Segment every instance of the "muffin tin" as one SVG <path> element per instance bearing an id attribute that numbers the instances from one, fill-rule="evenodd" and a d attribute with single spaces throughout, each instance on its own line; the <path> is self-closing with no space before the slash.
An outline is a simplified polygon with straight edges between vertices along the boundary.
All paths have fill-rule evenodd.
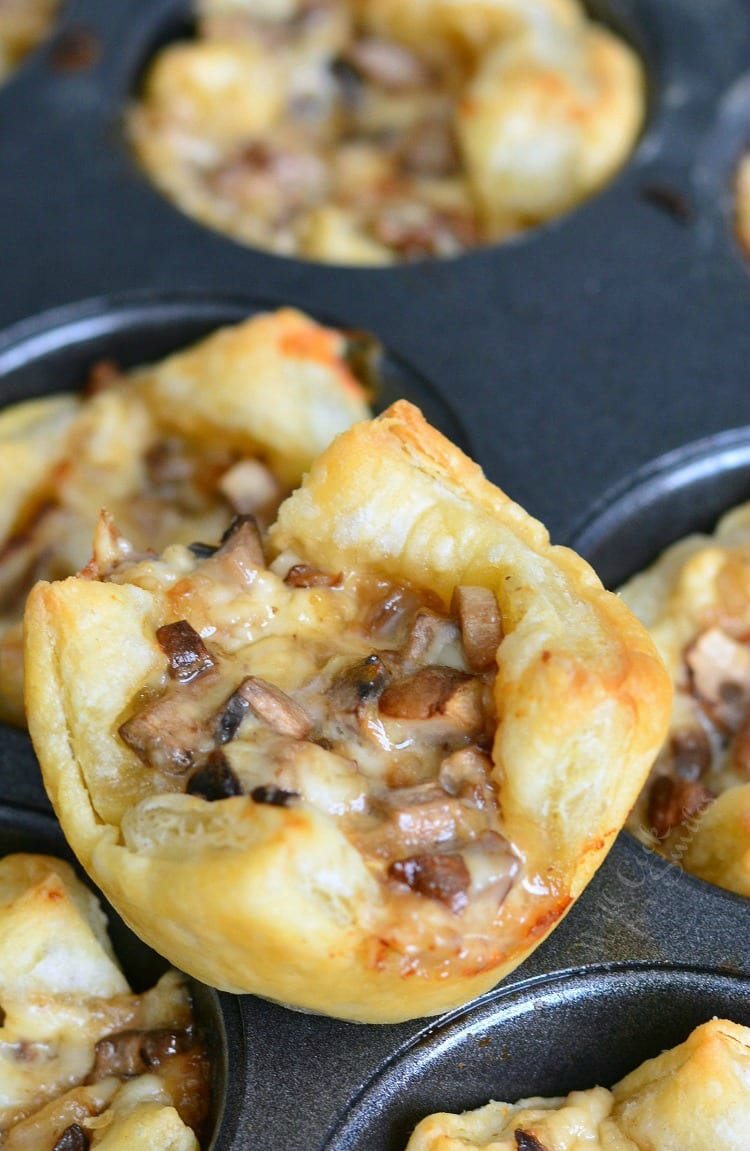
<path id="1" fill-rule="evenodd" d="M 750 399 L 745 376 L 750 358 L 750 271 L 733 236 L 730 182 L 737 151 L 750 135 L 750 0 L 596 0 L 590 10 L 628 36 L 644 56 L 650 77 L 649 121 L 634 156 L 612 185 L 572 214 L 505 244 L 446 261 L 382 269 L 347 269 L 285 259 L 243 247 L 183 217 L 135 170 L 121 133 L 122 112 L 152 51 L 191 24 L 181 0 L 68 0 L 50 37 L 0 91 L 0 401 L 76 386 L 91 361 L 106 356 L 128 364 L 146 361 L 261 307 L 294 304 L 322 320 L 372 331 L 388 349 L 381 405 L 404 394 L 483 465 L 489 477 L 548 525 L 555 542 L 574 542 L 613 587 L 686 530 L 710 527 L 724 508 L 750 496 Z M 612 1082 L 649 1055 L 682 1040 L 697 1023 L 718 1013 L 750 1024 L 746 901 L 686 875 L 623 834 L 585 893 L 546 943 L 493 993 L 446 1018 L 371 1028 L 305 1015 L 255 998 L 199 993 L 218 1041 L 214 1150 L 400 1151 L 415 1120 L 431 1110 Z M 64 850 L 25 734 L 0 729 L 0 846 L 5 850 Z M 140 947 L 123 942 L 127 966 Z"/>

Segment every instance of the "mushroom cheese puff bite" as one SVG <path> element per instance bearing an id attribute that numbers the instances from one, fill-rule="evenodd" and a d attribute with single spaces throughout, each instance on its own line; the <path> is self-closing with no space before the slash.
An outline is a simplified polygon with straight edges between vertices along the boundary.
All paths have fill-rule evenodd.
<path id="1" fill-rule="evenodd" d="M 728 1021 L 715 1019 L 697 1027 L 682 1044 L 648 1060 L 614 1086 L 611 1091 L 601 1087 L 573 1092 L 565 1098 L 529 1098 L 512 1105 L 498 1101 L 460 1115 L 444 1113 L 427 1116 L 416 1128 L 405 1151 L 539 1151 L 574 1151 L 585 1147 L 586 1151 L 702 1151 L 722 1145 L 740 1151 L 750 1150 L 750 1029 Z"/>
<path id="2" fill-rule="evenodd" d="M 280 510 L 265 547 L 253 521 L 239 518 L 211 556 L 172 546 L 161 558 L 129 562 L 126 546 L 101 525 L 94 562 L 81 577 L 34 587 L 26 613 L 27 699 L 30 729 L 53 805 L 82 864 L 133 928 L 179 967 L 214 985 L 353 1020 L 394 1021 L 444 1011 L 492 987 L 540 942 L 575 900 L 605 855 L 637 794 L 664 733 L 669 711 L 670 682 L 646 632 L 574 552 L 551 546 L 544 528 L 485 479 L 478 467 L 429 425 L 415 407 L 401 400 L 376 419 L 356 425 L 332 442 Z"/>
<path id="3" fill-rule="evenodd" d="M 196 39 L 169 43 L 154 59 L 128 119 L 128 133 L 139 162 L 158 188 L 188 215 L 241 241 L 282 254 L 342 264 L 385 264 L 428 257 L 451 257 L 478 244 L 491 243 L 568 211 L 609 181 L 633 149 L 644 118 L 645 80 L 640 62 L 629 46 L 607 29 L 591 22 L 577 0 L 201 0 Z"/>
<path id="4" fill-rule="evenodd" d="M 3 1009 L 0 1027 L 0 1143 L 5 1151 L 59 1151 L 84 1147 L 104 1151 L 197 1151 L 208 1112 L 210 1071 L 206 1051 L 196 1031 L 185 978 L 174 971 L 167 972 L 152 989 L 134 995 L 114 958 L 106 931 L 106 920 L 97 898 L 62 860 L 40 855 L 16 854 L 0 859 L 0 999 Z"/>
<path id="5" fill-rule="evenodd" d="M 750 895 L 750 632 L 750 503 L 730 511 L 719 523 L 713 536 L 695 534 L 671 546 L 648 570 L 632 578 L 621 590 L 622 598 L 649 629 L 671 675 L 675 690 L 669 735 L 627 824 L 630 830 L 645 843 L 699 877 L 740 894 Z"/>
<path id="6" fill-rule="evenodd" d="M 90 559 L 92 534 L 102 508 L 112 514 L 134 547 L 160 550 L 169 543 L 218 538 L 235 514 L 252 512 L 267 522 L 284 496 L 335 434 L 369 414 L 364 392 L 347 359 L 354 344 L 344 333 L 319 325 L 296 310 L 282 309 L 223 329 L 152 366 L 121 373 L 107 362 L 94 365 L 85 395 L 60 395 L 13 405 L 0 414 L 0 720 L 24 723 L 21 622 L 26 593 L 38 578 L 57 579 L 79 571 Z"/>
<path id="7" fill-rule="evenodd" d="M 58 0 L 0 0 L 0 83 L 2 83 L 33 49 L 40 43 L 47 33 L 55 17 L 58 7 Z"/>

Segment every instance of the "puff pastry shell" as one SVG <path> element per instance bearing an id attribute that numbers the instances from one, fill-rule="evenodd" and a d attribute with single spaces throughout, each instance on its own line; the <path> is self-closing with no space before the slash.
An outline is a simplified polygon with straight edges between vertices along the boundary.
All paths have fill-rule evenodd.
<path id="1" fill-rule="evenodd" d="M 644 114 L 645 88 L 642 66 L 632 49 L 605 27 L 592 23 L 577 0 L 333 0 L 310 7 L 304 2 L 202 0 L 198 39 L 169 44 L 150 64 L 141 98 L 130 111 L 129 132 L 138 159 L 159 189 L 189 215 L 244 242 L 284 254 L 346 264 L 387 264 L 406 259 L 452 256 L 479 243 L 492 242 L 566 212 L 604 185 L 625 161 L 637 138 Z"/>
<path id="2" fill-rule="evenodd" d="M 320 646 L 334 627 L 349 635 L 328 589 L 307 588 L 299 600 L 272 574 L 249 572 L 247 594 L 215 593 L 208 573 L 184 549 L 170 550 L 162 562 L 115 570 L 108 581 L 82 578 L 35 586 L 26 613 L 27 697 L 29 724 L 47 788 L 69 841 L 87 870 L 134 929 L 183 970 L 224 989 L 255 993 L 314 1011 L 365 1021 L 392 1021 L 442 1011 L 490 988 L 542 940 L 582 891 L 616 836 L 663 736 L 669 705 L 669 680 L 645 631 L 576 553 L 550 545 L 545 529 L 485 478 L 479 468 L 428 424 L 414 407 L 401 400 L 376 420 L 354 425 L 319 457 L 270 530 L 271 568 L 285 557 L 333 573 L 351 572 L 421 590 L 446 607 L 460 584 L 488 589 L 499 607 L 505 629 L 491 686 L 493 723 L 489 785 L 496 819 L 520 866 L 506 897 L 456 908 L 386 883 L 337 818 L 339 799 L 325 807 L 313 799 L 322 746 L 299 742 L 300 799 L 286 806 L 238 795 L 214 802 L 169 790 L 116 734 L 137 693 L 165 671 L 166 660 L 155 629 L 185 615 L 210 646 L 223 643 L 223 659 L 293 691 L 303 641 Z M 288 602 L 303 604 L 283 636 Z M 370 767 L 353 765 L 347 780 L 366 779 Z"/>
<path id="3" fill-rule="evenodd" d="M 92 533 L 103 506 L 135 547 L 160 549 L 170 543 L 218 536 L 232 517 L 233 501 L 253 495 L 248 479 L 257 486 L 259 503 L 277 504 L 336 433 L 369 413 L 363 390 L 346 362 L 347 336 L 287 307 L 220 330 L 153 365 L 114 376 L 106 386 L 86 397 L 66 395 L 24 402 L 0 411 L 0 719 L 23 724 L 23 678 L 20 623 L 25 593 L 37 578 L 57 579 L 80 570 L 90 558 Z M 246 472 L 254 466 L 260 479 Z"/>
<path id="4" fill-rule="evenodd" d="M 675 690 L 669 735 L 627 824 L 638 838 L 695 875 L 740 894 L 750 895 L 750 749 L 747 741 L 750 719 L 750 534 L 750 505 L 744 504 L 723 516 L 713 535 L 694 534 L 670 546 L 649 569 L 633 577 L 620 591 L 622 598 L 649 629 L 673 681 Z"/>

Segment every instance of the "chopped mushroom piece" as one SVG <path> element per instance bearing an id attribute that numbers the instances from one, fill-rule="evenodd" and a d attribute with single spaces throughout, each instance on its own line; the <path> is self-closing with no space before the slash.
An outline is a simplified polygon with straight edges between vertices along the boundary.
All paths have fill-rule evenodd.
<path id="1" fill-rule="evenodd" d="M 91 1138 L 91 1133 L 86 1131 L 79 1123 L 74 1123 L 66 1127 L 55 1142 L 51 1151 L 87 1151 L 90 1146 Z"/>
<path id="2" fill-rule="evenodd" d="M 248 676 L 242 682 L 235 693 L 245 700 L 249 709 L 263 723 L 278 734 L 300 739 L 307 739 L 313 729 L 313 722 L 304 709 L 282 690 L 260 677 Z"/>
<path id="3" fill-rule="evenodd" d="M 213 659 L 198 633 L 186 619 L 159 627 L 156 632 L 157 641 L 169 660 L 171 674 L 179 681 L 185 683 L 212 669 L 215 665 Z"/>
<path id="4" fill-rule="evenodd" d="M 218 750 L 211 753 L 204 764 L 197 768 L 190 777 L 187 786 L 187 793 L 212 802 L 242 794 L 242 787 L 240 781 L 223 752 Z"/>
<path id="5" fill-rule="evenodd" d="M 712 722 L 726 731 L 735 732 L 739 726 L 750 699 L 750 647 L 735 640 L 718 627 L 712 627 L 701 633 L 685 652 L 685 661 L 691 673 L 693 686 L 696 695 Z"/>
<path id="6" fill-rule="evenodd" d="M 385 688 L 389 678 L 388 671 L 385 664 L 377 655 L 373 654 L 353 665 L 346 667 L 336 676 L 331 685 L 329 696 L 332 708 L 336 711 L 348 713 L 358 713 L 363 706 L 375 702 L 381 695 Z"/>
<path id="7" fill-rule="evenodd" d="M 362 37 L 353 43 L 342 56 L 345 62 L 354 68 L 357 73 L 367 80 L 390 92 L 404 92 L 421 87 L 430 81 L 430 71 L 426 63 L 407 48 L 393 41 L 380 39 L 376 37 Z"/>
<path id="8" fill-rule="evenodd" d="M 288 807 L 293 800 L 301 798 L 298 792 L 283 789 L 271 784 L 266 785 L 261 785 L 253 789 L 250 794 L 254 802 L 273 806 Z"/>
<path id="9" fill-rule="evenodd" d="M 516 1144 L 517 1151 L 549 1151 L 546 1147 L 537 1137 L 533 1132 L 523 1130 L 519 1128 L 514 1131 L 514 1137 Z"/>
<path id="10" fill-rule="evenodd" d="M 122 380 L 124 374 L 120 366 L 112 359 L 103 358 L 93 363 L 86 374 L 81 391 L 84 395 L 91 396 L 106 390 Z"/>
<path id="11" fill-rule="evenodd" d="M 253 515 L 236 516 L 222 537 L 220 545 L 212 558 L 220 564 L 223 573 L 244 585 L 257 569 L 266 567 L 266 562 L 260 530 Z"/>
<path id="12" fill-rule="evenodd" d="M 679 729 L 671 735 L 669 750 L 675 774 L 685 779 L 696 780 L 705 774 L 710 768 L 712 760 L 711 744 L 708 736 L 704 729 L 700 727 Z"/>
<path id="13" fill-rule="evenodd" d="M 365 633 L 372 637 L 388 638 L 394 634 L 407 615 L 416 611 L 422 605 L 419 597 L 410 588 L 398 587 L 391 590 L 379 601 L 372 608 L 365 619 L 364 628 Z"/>
<path id="14" fill-rule="evenodd" d="M 497 650 L 503 638 L 502 619 L 495 595 L 490 589 L 479 586 L 457 586 L 454 591 L 453 604 L 459 620 L 467 662 L 472 671 L 479 673 L 489 670 L 496 662 Z"/>
<path id="15" fill-rule="evenodd" d="M 223 703 L 214 720 L 214 735 L 217 743 L 223 745 L 234 739 L 249 709 L 248 701 L 237 689 Z"/>
<path id="16" fill-rule="evenodd" d="M 311 565 L 300 563 L 292 566 L 287 573 L 284 581 L 287 585 L 297 588 L 324 587 L 336 587 L 340 585 L 342 580 L 342 574 L 326 572 Z"/>
<path id="17" fill-rule="evenodd" d="M 459 853 L 415 856 L 393 862 L 387 871 L 391 878 L 403 883 L 419 894 L 445 903 L 454 913 L 459 914 L 465 909 L 468 901 L 467 893 L 470 885 L 470 874 L 462 857 Z"/>
<path id="18" fill-rule="evenodd" d="M 464 814 L 455 798 L 448 795 L 439 787 L 432 784 L 390 790 L 381 802 L 382 809 L 396 827 L 403 845 L 413 847 L 428 847 L 454 840 L 458 836 Z"/>
<path id="19" fill-rule="evenodd" d="M 392 859 L 415 853 L 422 853 L 481 842 L 489 830 L 487 813 L 453 796 L 448 795 L 434 782 L 393 789 L 372 800 L 371 813 L 380 817 L 376 826 L 363 831 L 358 838 L 362 847 L 375 857 Z"/>
<path id="20" fill-rule="evenodd" d="M 457 628 L 452 620 L 428 608 L 422 608 L 416 612 L 403 651 L 402 656 L 404 663 L 434 663 L 442 649 L 457 638 Z"/>
<path id="21" fill-rule="evenodd" d="M 455 751 L 444 759 L 440 767 L 438 779 L 441 786 L 448 794 L 458 797 L 474 806 L 483 807 L 490 805 L 496 798 L 490 780 L 490 774 L 493 765 L 489 755 L 472 745 Z"/>
<path id="22" fill-rule="evenodd" d="M 214 739 L 207 730 L 195 706 L 195 695 L 185 693 L 189 690 L 184 686 L 178 694 L 167 693 L 146 706 L 120 726 L 119 736 L 148 765 L 171 775 L 182 775 L 212 749 Z"/>
<path id="23" fill-rule="evenodd" d="M 665 775 L 657 778 L 652 785 L 649 796 L 648 811 L 649 826 L 655 837 L 660 840 L 664 839 L 671 831 L 699 813 L 713 801 L 714 796 L 704 785 L 697 781 L 687 780 Z"/>
<path id="24" fill-rule="evenodd" d="M 87 1083 L 94 1083 L 112 1076 L 122 1079 L 129 1079 L 161 1068 L 174 1057 L 189 1052 L 193 1044 L 193 1037 L 190 1030 L 178 1028 L 154 1028 L 150 1029 L 131 1029 L 107 1035 L 96 1043 L 94 1065 L 87 1079 Z"/>
<path id="25" fill-rule="evenodd" d="M 379 705 L 381 714 L 391 717 L 416 720 L 443 716 L 450 720 L 460 729 L 467 732 L 481 731 L 484 725 L 484 717 L 482 703 L 482 685 L 477 679 L 456 669 L 439 665 L 432 665 L 423 668 L 390 684 L 381 695 Z"/>
<path id="26" fill-rule="evenodd" d="M 399 151 L 399 157 L 402 168 L 411 174 L 420 177 L 449 177 L 459 172 L 461 163 L 458 144 L 453 126 L 448 120 L 431 119 L 416 123 L 405 137 Z"/>

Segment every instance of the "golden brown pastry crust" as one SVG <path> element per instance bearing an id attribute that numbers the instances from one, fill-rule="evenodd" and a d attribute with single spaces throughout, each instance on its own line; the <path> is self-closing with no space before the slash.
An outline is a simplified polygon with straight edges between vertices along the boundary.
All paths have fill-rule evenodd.
<path id="1" fill-rule="evenodd" d="M 147 1151 L 154 1148 L 197 1151 L 198 1142 L 190 1123 L 200 1128 L 207 1110 L 208 1075 L 205 1054 L 192 1030 L 193 1018 L 185 977 L 168 971 L 150 991 L 133 994 L 111 950 L 105 916 L 95 895 L 78 879 L 69 863 L 44 855 L 14 854 L 0 859 L 0 988 L 3 1010 L 0 1026 L 0 1143 L 10 1151 L 32 1147 L 41 1151 L 54 1148 L 65 1130 L 76 1124 L 88 1138 L 87 1146 L 112 1151 Z M 132 1046 L 124 1060 L 117 1055 L 118 1036 L 128 1033 L 137 1041 L 139 1031 L 155 1058 L 141 1061 Z M 195 1102 L 185 1107 L 186 1095 L 192 1095 Z"/>
<path id="2" fill-rule="evenodd" d="M 583 1146 L 592 1151 L 700 1151 L 717 1146 L 746 1148 L 750 1121 L 750 1029 L 728 1021 L 715 1019 L 696 1028 L 683 1043 L 642 1064 L 610 1090 L 600 1087 L 570 1093 L 565 1099 L 528 1098 L 512 1105 L 495 1102 L 461 1115 L 438 1113 L 421 1120 L 407 1146 L 407 1151 L 515 1151 L 520 1144 L 516 1131 L 538 1140 L 538 1145 L 553 1151 Z"/>
<path id="3" fill-rule="evenodd" d="M 160 190 L 189 215 L 244 242 L 287 255 L 346 264 L 386 264 L 415 258 L 452 256 L 478 244 L 494 242 L 566 212 L 603 186 L 626 160 L 640 131 L 645 105 L 644 72 L 633 50 L 605 27 L 592 24 L 578 0 L 334 0 L 311 9 L 299 0 L 278 4 L 202 0 L 197 40 L 169 44 L 150 64 L 141 98 L 129 112 L 129 135 L 140 163 Z"/>
<path id="4" fill-rule="evenodd" d="M 136 549 L 161 549 L 169 543 L 214 538 L 224 530 L 233 513 L 232 502 L 247 486 L 242 460 L 258 461 L 270 505 L 277 504 L 336 433 L 368 413 L 364 391 L 346 362 L 347 336 L 288 307 L 220 330 L 153 365 L 120 375 L 89 397 L 66 395 L 30 401 L 0 411 L 0 720 L 24 723 L 21 621 L 25 593 L 37 578 L 57 579 L 82 569 L 90 558 L 92 533 L 102 507 L 107 510 Z"/>
<path id="5" fill-rule="evenodd" d="M 550 545 L 545 529 L 484 478 L 479 468 L 431 427 L 411 405 L 401 401 L 376 420 L 354 426 L 319 457 L 296 493 L 285 502 L 270 533 L 270 548 L 332 572 L 352 568 L 436 593 L 447 605 L 457 584 L 488 587 L 498 599 L 506 634 L 498 651 L 494 696 L 498 715 L 492 775 L 499 794 L 504 833 L 523 860 L 523 881 L 515 883 L 491 923 L 472 924 L 433 899 L 412 900 L 405 918 L 394 920 L 396 905 L 333 819 L 310 803 L 271 807 L 242 795 L 209 804 L 191 795 L 155 794 L 152 774 L 116 734 L 136 692 L 165 666 L 154 631 L 190 603 L 189 581 L 179 585 L 180 558 L 115 583 L 76 579 L 35 587 L 26 614 L 27 694 L 30 727 L 49 793 L 69 841 L 89 872 L 136 931 L 183 969 L 220 988 L 254 992 L 300 1007 L 364 1021 L 391 1021 L 445 1010 L 491 987 L 545 937 L 589 880 L 618 832 L 663 735 L 669 704 L 669 681 L 644 630 L 576 554 Z M 214 631 L 206 604 L 195 606 L 192 623 L 208 637 Z M 176 609 L 161 589 L 164 581 L 186 594 Z"/>
<path id="6" fill-rule="evenodd" d="M 695 534 L 671 545 L 651 567 L 631 579 L 619 592 L 626 603 L 649 629 L 673 681 L 675 689 L 669 735 L 627 825 L 640 840 L 699 877 L 742 895 L 750 895 L 750 749 L 747 742 L 750 707 L 750 649 L 746 640 L 750 632 L 750 505 L 744 504 L 724 515 L 712 536 Z"/>

